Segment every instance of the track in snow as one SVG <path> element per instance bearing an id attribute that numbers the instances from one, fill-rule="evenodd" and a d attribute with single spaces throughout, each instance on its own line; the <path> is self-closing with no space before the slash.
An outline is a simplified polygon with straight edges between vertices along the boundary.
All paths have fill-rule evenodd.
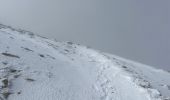
<path id="1" fill-rule="evenodd" d="M 28 31 L 18 30 L 0 24 L 0 77 L 0 100 L 66 100 L 170 100 L 169 96 L 170 92 L 169 85 L 170 87 L 170 74 L 164 71 L 160 70 L 154 69 L 150 67 L 133 62 L 111 55 L 99 52 L 80 45 L 74 44 L 70 42 L 57 42 L 49 40 L 43 37 L 36 36 Z"/>

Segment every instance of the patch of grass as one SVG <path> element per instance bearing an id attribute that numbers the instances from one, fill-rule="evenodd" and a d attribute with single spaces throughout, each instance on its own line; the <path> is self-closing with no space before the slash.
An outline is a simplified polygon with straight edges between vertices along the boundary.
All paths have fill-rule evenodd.
<path id="1" fill-rule="evenodd" d="M 9 63 L 7 62 L 1 62 L 5 65 L 7 65 Z"/>
<path id="2" fill-rule="evenodd" d="M 72 45 L 73 43 L 74 42 L 69 42 L 71 41 L 67 42 L 67 44 Z"/>
<path id="3" fill-rule="evenodd" d="M 39 54 L 40 57 L 46 57 L 42 54 Z"/>
<path id="4" fill-rule="evenodd" d="M 64 51 L 69 52 L 69 50 L 65 49 L 64 50 Z"/>
<path id="5" fill-rule="evenodd" d="M 8 79 L 4 79 L 3 81 L 2 79 L 3 86 L 4 84 L 3 88 L 7 88 L 8 87 L 8 83 L 9 83 Z"/>
<path id="6" fill-rule="evenodd" d="M 20 75 L 19 73 L 18 75 L 14 75 L 14 78 L 18 78 Z"/>
<path id="7" fill-rule="evenodd" d="M 9 92 L 3 92 L 2 94 L 5 99 L 9 99 L 8 98 L 11 93 Z"/>
<path id="8" fill-rule="evenodd" d="M 10 57 L 21 58 L 19 56 L 8 53 L 1 53 L 2 55 Z"/>
<path id="9" fill-rule="evenodd" d="M 36 80 L 29 78 L 24 79 L 30 82 L 32 82 Z"/>
<path id="10" fill-rule="evenodd" d="M 14 73 L 18 71 L 14 69 L 10 69 L 10 72 L 13 73 Z"/>
<path id="11" fill-rule="evenodd" d="M 126 66 L 122 66 L 122 68 L 128 68 Z"/>
<path id="12" fill-rule="evenodd" d="M 16 93 L 19 94 L 17 95 L 21 94 L 21 91 L 20 91 Z"/>
<path id="13" fill-rule="evenodd" d="M 25 47 L 20 47 L 23 48 L 25 50 L 33 52 L 34 51 L 30 49 Z"/>
<path id="14" fill-rule="evenodd" d="M 56 58 L 49 55 L 46 55 L 52 59 L 54 59 Z"/>

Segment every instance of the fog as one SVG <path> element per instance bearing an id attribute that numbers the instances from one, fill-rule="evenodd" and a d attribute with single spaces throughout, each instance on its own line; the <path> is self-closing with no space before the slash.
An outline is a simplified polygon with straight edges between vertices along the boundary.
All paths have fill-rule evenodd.
<path id="1" fill-rule="evenodd" d="M 54 38 L 60 41 L 71 41 L 92 47 L 93 48 L 98 49 L 102 51 L 111 53 L 129 59 L 160 68 L 162 68 L 166 70 L 170 70 L 170 5 L 170 0 L 0 0 L 0 23 L 13 26 L 13 27 L 25 29 L 33 32 L 50 38 Z"/>

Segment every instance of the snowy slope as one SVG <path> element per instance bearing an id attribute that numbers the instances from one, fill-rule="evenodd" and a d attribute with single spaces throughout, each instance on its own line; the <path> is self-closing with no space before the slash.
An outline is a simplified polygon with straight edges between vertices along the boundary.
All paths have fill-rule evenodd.
<path id="1" fill-rule="evenodd" d="M 35 35 L 30 32 L 17 29 L 17 30 L 5 25 L 0 25 L 0 100 L 170 100 L 170 73 L 162 70 L 157 69 L 121 58 L 110 54 L 103 53 L 99 51 L 94 50 L 78 44 L 74 44 L 70 42 L 58 42 L 39 36 Z"/>

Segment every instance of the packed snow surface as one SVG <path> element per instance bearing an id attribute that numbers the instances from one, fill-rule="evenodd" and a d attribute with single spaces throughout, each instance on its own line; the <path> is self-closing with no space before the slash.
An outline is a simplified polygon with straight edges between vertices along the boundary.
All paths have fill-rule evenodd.
<path id="1" fill-rule="evenodd" d="M 94 50 L 84 46 L 70 42 L 59 42 L 35 35 L 31 32 L 25 31 L 18 29 L 14 29 L 8 26 L 0 25 L 0 100 L 170 100 L 170 73 L 159 69 L 157 69 L 144 65 L 121 58 L 113 55 Z"/>

